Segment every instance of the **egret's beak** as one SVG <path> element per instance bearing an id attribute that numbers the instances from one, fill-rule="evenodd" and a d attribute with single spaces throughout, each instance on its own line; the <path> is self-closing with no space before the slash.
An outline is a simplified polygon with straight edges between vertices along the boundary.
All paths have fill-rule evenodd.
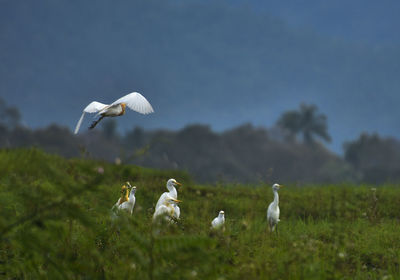
<path id="1" fill-rule="evenodd" d="M 180 183 L 176 181 L 175 184 L 176 185 L 181 186 L 181 183 Z"/>
<path id="2" fill-rule="evenodd" d="M 284 187 L 284 185 L 279 185 L 280 188 Z"/>
<path id="3" fill-rule="evenodd" d="M 174 200 L 177 204 L 178 203 L 183 202 L 180 200 L 176 200 L 178 199 Z"/>

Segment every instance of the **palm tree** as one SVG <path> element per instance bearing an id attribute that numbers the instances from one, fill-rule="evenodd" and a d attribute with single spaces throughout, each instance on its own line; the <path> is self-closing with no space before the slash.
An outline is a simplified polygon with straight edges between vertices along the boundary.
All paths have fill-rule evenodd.
<path id="1" fill-rule="evenodd" d="M 288 131 L 291 135 L 295 137 L 299 134 L 302 134 L 303 138 L 303 142 L 308 145 L 314 144 L 315 140 L 315 135 L 321 138 L 327 142 L 331 142 L 331 138 L 327 131 L 327 119 L 326 115 L 318 113 L 318 109 L 316 105 L 301 104 L 299 111 L 294 110 L 284 113 L 280 118 L 277 123 L 278 126 Z"/>

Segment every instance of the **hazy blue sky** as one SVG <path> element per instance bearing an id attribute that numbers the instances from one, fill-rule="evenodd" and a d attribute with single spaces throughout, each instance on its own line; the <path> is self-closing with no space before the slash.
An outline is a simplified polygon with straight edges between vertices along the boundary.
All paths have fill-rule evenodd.
<path id="1" fill-rule="evenodd" d="M 91 101 L 110 102 L 131 91 L 139 91 L 153 104 L 156 114 L 149 116 L 141 116 L 132 112 L 117 121 L 122 130 L 138 125 L 148 128 L 180 128 L 190 123 L 208 123 L 216 130 L 223 130 L 246 122 L 271 127 L 284 111 L 298 107 L 301 102 L 316 104 L 328 116 L 329 130 L 333 138 L 332 148 L 340 152 L 343 141 L 355 139 L 363 130 L 400 137 L 398 126 L 400 95 L 400 1 L 353 0 L 319 1 L 206 1 L 202 0 L 82 1 L 14 1 L 0 0 L 0 96 L 21 110 L 25 124 L 31 127 L 40 127 L 55 122 L 73 129 L 84 107 Z"/>

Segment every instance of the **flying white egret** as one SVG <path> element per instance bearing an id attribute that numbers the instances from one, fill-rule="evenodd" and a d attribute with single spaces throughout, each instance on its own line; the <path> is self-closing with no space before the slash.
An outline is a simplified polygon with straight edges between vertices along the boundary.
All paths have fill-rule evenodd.
<path id="1" fill-rule="evenodd" d="M 162 194 L 157 202 L 155 209 L 156 211 L 160 206 L 165 204 L 167 198 L 170 197 L 177 199 L 177 191 L 175 187 L 176 186 L 181 186 L 181 184 L 174 179 L 172 178 L 168 180 L 166 186 L 169 191 L 170 192 L 165 192 Z M 175 205 L 175 211 L 177 214 L 178 219 L 180 215 L 180 209 L 178 205 Z"/>
<path id="2" fill-rule="evenodd" d="M 153 221 L 155 221 L 162 217 L 166 217 L 165 218 L 168 222 L 172 222 L 175 219 L 177 219 L 176 213 L 175 211 L 177 204 L 181 202 L 181 201 L 169 196 L 165 198 L 165 203 L 156 208 L 155 212 L 153 216 Z"/>
<path id="3" fill-rule="evenodd" d="M 154 111 L 151 105 L 144 96 L 137 92 L 133 92 L 120 98 L 109 105 L 105 104 L 95 101 L 91 102 L 84 110 L 78 122 L 74 131 L 74 134 L 77 134 L 83 120 L 85 113 L 97 113 L 96 116 L 100 115 L 99 119 L 94 121 L 88 129 L 92 129 L 105 117 L 114 117 L 124 115 L 127 107 L 137 112 L 142 114 L 146 114 L 153 113 Z"/>
<path id="4" fill-rule="evenodd" d="M 270 204 L 267 211 L 267 220 L 269 224 L 270 230 L 270 231 L 274 231 L 277 225 L 280 220 L 279 217 L 280 213 L 279 204 L 279 199 L 278 190 L 284 186 L 277 184 L 273 184 L 272 188 L 274 195 L 274 200 Z"/>
<path id="5" fill-rule="evenodd" d="M 225 219 L 224 215 L 224 211 L 221 210 L 219 213 L 219 214 L 216 218 L 215 217 L 211 223 L 211 227 L 214 229 L 220 229 L 224 227 Z"/>

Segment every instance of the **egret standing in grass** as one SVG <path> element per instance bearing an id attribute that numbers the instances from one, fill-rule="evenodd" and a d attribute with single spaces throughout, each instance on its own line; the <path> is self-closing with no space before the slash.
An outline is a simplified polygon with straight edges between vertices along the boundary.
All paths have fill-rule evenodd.
<path id="1" fill-rule="evenodd" d="M 114 117 L 124 115 L 126 111 L 126 107 L 130 108 L 130 109 L 142 114 L 146 114 L 153 113 L 154 111 L 151 105 L 144 96 L 137 92 L 133 92 L 120 98 L 109 105 L 94 101 L 85 107 L 81 116 L 78 122 L 74 131 L 74 134 L 77 134 L 83 120 L 85 113 L 97 113 L 96 117 L 97 116 L 101 116 L 97 120 L 93 121 L 89 129 L 93 129 L 103 118 L 108 117 Z"/>
<path id="2" fill-rule="evenodd" d="M 274 198 L 273 202 L 269 205 L 267 213 L 267 220 L 269 225 L 270 231 L 274 231 L 276 226 L 280 220 L 279 217 L 280 213 L 279 204 L 279 199 L 278 190 L 284 186 L 277 184 L 273 184 L 272 189 L 274 194 Z"/>
<path id="3" fill-rule="evenodd" d="M 136 199 L 135 196 L 136 190 L 136 186 L 132 186 L 134 187 L 130 187 L 130 193 L 127 201 L 125 201 L 118 206 L 118 209 L 126 211 L 132 215 L 135 204 Z M 129 187 L 130 185 L 128 181 Z"/>
<path id="4" fill-rule="evenodd" d="M 216 218 L 215 217 L 211 223 L 211 225 L 212 229 L 216 229 L 217 230 L 222 228 L 223 230 L 224 228 L 225 219 L 224 215 L 224 211 L 221 210 L 219 213 L 219 214 Z"/>
<path id="5" fill-rule="evenodd" d="M 121 196 L 118 200 L 116 204 L 112 207 L 113 217 L 115 217 L 118 211 L 122 210 L 132 214 L 136 199 L 135 198 L 136 186 L 132 187 L 128 181 L 125 186 L 124 184 L 121 189 Z"/>
<path id="6" fill-rule="evenodd" d="M 155 221 L 163 217 L 169 222 L 171 222 L 178 219 L 180 217 L 177 217 L 176 212 L 176 208 L 177 204 L 181 202 L 181 201 L 169 196 L 165 198 L 164 204 L 160 205 L 158 208 L 157 207 L 153 216 L 153 221 Z"/>
<path id="7" fill-rule="evenodd" d="M 167 198 L 171 197 L 175 199 L 177 199 L 177 191 L 175 187 L 176 186 L 181 186 L 181 184 L 174 179 L 172 178 L 168 180 L 166 186 L 168 190 L 168 192 L 165 192 L 162 194 L 157 202 L 155 209 L 156 211 L 161 205 L 165 205 Z M 180 213 L 180 209 L 178 205 L 176 204 L 174 205 L 175 209 L 174 214 L 175 212 L 178 219 L 179 219 Z"/>

